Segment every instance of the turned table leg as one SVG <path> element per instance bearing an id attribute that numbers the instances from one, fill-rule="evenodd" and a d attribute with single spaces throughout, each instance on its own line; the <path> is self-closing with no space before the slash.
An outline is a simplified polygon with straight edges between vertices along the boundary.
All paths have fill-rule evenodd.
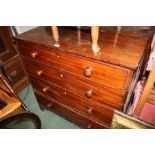
<path id="1" fill-rule="evenodd" d="M 55 42 L 54 45 L 55 47 L 59 47 L 60 46 L 59 41 L 59 35 L 57 26 L 51 26 L 51 28 L 53 36 Z"/>
<path id="2" fill-rule="evenodd" d="M 100 51 L 100 49 L 98 45 L 99 29 L 99 26 L 92 26 L 91 29 L 92 45 L 92 49 L 95 55 L 96 54 Z"/>

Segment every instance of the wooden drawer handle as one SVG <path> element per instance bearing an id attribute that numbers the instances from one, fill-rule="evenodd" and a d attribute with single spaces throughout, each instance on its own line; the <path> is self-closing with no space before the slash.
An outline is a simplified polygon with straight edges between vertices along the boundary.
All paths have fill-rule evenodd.
<path id="1" fill-rule="evenodd" d="M 49 90 L 49 87 L 45 87 L 41 90 L 45 93 Z"/>
<path id="2" fill-rule="evenodd" d="M 42 76 L 43 72 L 43 70 L 39 70 L 37 72 L 36 70 L 36 74 L 39 76 Z"/>
<path id="3" fill-rule="evenodd" d="M 91 129 L 92 128 L 92 124 L 90 123 L 87 124 L 87 129 Z"/>
<path id="4" fill-rule="evenodd" d="M 61 73 L 60 76 L 62 79 L 64 77 L 63 73 Z"/>
<path id="5" fill-rule="evenodd" d="M 46 106 L 49 108 L 52 107 L 52 103 L 50 103 Z"/>
<path id="6" fill-rule="evenodd" d="M 92 114 L 93 108 L 91 107 L 90 106 L 87 110 L 88 115 L 89 114 Z"/>
<path id="7" fill-rule="evenodd" d="M 38 52 L 32 52 L 30 53 L 32 58 L 36 58 L 38 54 Z"/>
<path id="8" fill-rule="evenodd" d="M 85 71 L 84 69 L 84 74 L 86 77 L 90 77 L 92 75 L 93 69 L 92 67 L 86 67 Z"/>
<path id="9" fill-rule="evenodd" d="M 85 92 L 86 97 L 91 98 L 93 94 L 93 89 L 90 89 Z"/>

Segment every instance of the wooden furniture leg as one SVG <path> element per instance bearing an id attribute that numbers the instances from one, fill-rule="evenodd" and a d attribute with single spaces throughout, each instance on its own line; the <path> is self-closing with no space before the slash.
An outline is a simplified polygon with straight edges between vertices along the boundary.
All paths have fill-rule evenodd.
<path id="1" fill-rule="evenodd" d="M 134 116 L 139 116 L 142 110 L 148 96 L 154 84 L 155 80 L 155 64 L 150 72 L 150 74 L 148 78 L 143 91 L 138 103 L 134 112 Z"/>
<path id="2" fill-rule="evenodd" d="M 92 45 L 92 49 L 94 53 L 95 54 L 99 53 L 100 49 L 98 45 L 99 29 L 99 26 L 92 26 L 91 29 Z"/>
<path id="3" fill-rule="evenodd" d="M 59 40 L 59 35 L 57 26 L 51 26 L 51 28 L 54 40 L 55 41 L 54 46 L 56 47 L 60 47 Z"/>

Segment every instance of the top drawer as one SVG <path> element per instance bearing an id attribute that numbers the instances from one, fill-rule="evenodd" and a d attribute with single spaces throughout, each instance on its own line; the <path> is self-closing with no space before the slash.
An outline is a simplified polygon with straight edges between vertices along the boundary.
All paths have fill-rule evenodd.
<path id="1" fill-rule="evenodd" d="M 28 45 L 20 44 L 19 46 L 22 55 L 29 58 L 34 59 L 34 60 L 47 65 L 51 65 L 55 67 L 59 68 L 86 78 L 112 88 L 121 90 L 125 90 L 128 76 L 128 70 L 121 67 L 116 66 L 104 63 L 99 63 L 96 61 L 92 61 L 85 58 L 70 54 L 66 52 L 62 52 L 51 49 L 49 49 L 34 45 Z"/>

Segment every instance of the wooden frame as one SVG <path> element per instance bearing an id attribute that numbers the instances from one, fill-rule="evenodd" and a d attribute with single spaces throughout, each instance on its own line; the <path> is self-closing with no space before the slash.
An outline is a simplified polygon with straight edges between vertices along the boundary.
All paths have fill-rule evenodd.
<path id="1" fill-rule="evenodd" d="M 116 129 L 155 129 L 155 127 L 149 124 L 139 120 L 135 118 L 124 114 L 116 110 L 115 109 L 111 125 L 111 128 Z"/>
<path id="2" fill-rule="evenodd" d="M 154 66 L 153 66 L 151 71 L 150 72 L 149 76 L 145 85 L 141 96 L 139 100 L 133 115 L 135 117 L 139 117 L 140 114 L 146 101 L 148 96 L 152 89 L 155 81 L 155 63 Z"/>
<path id="3" fill-rule="evenodd" d="M 0 110 L 0 118 L 1 118 L 17 110 L 18 109 L 20 109 L 22 104 L 19 98 L 18 97 L 11 88 L 11 87 L 1 72 L 0 70 L 0 98 L 7 103 L 8 103 L 5 107 Z"/>

